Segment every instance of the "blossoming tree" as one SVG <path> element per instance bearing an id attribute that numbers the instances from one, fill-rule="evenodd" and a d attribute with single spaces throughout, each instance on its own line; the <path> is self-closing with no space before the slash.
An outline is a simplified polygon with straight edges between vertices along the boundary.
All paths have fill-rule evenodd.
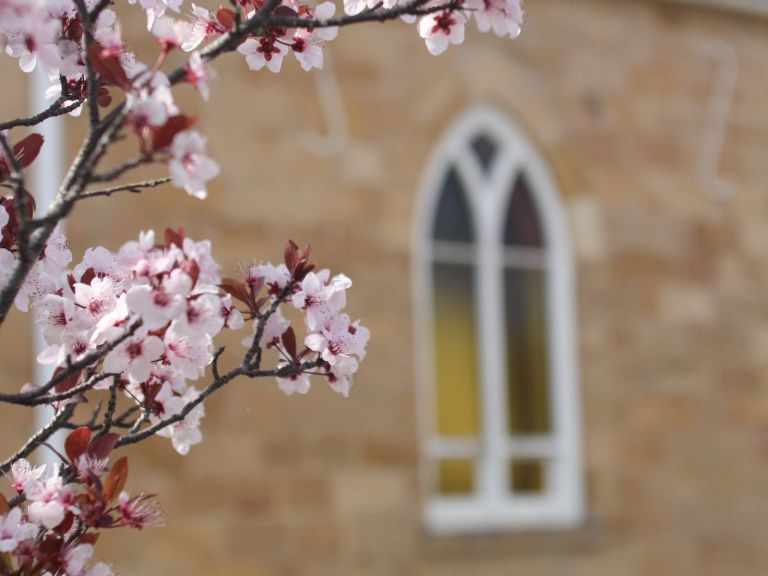
<path id="1" fill-rule="evenodd" d="M 101 529 L 144 526 L 162 522 L 155 497 L 125 491 L 128 466 L 119 449 L 156 435 L 168 437 L 181 455 L 200 440 L 205 398 L 237 378 L 273 377 L 285 394 L 309 392 L 311 376 L 326 380 L 332 389 L 347 397 L 370 332 L 344 312 L 351 279 L 314 266 L 309 251 L 288 240 L 281 263 L 250 266 L 237 278 L 221 278 L 209 241 L 194 241 L 181 230 L 166 230 L 162 237 L 146 231 L 114 252 L 102 246 L 89 248 L 75 266 L 60 224 L 78 202 L 123 191 L 138 191 L 170 183 L 201 199 L 206 196 L 206 184 L 220 169 L 206 154 L 205 139 L 194 127 L 195 120 L 174 104 L 174 87 L 191 83 L 207 101 L 213 61 L 231 51 L 243 55 L 249 69 L 279 72 L 287 55 L 292 54 L 304 70 L 323 67 L 323 44 L 335 38 L 339 27 L 370 21 L 402 20 L 413 22 L 433 55 L 463 41 L 465 24 L 473 17 L 480 30 L 513 37 L 519 33 L 522 16 L 520 0 L 343 0 L 344 15 L 337 16 L 334 2 L 307 5 L 298 0 L 239 0 L 211 9 L 177 0 L 140 0 L 132 7 L 107 0 L 0 0 L 0 35 L 6 51 L 25 73 L 38 68 L 50 79 L 50 106 L 36 115 L 0 123 L 0 182 L 9 194 L 0 198 L 0 326 L 13 307 L 31 314 L 47 346 L 35 359 L 54 368 L 53 376 L 42 385 L 0 383 L 0 402 L 25 407 L 52 406 L 54 417 L 0 464 L 10 484 L 0 495 L 0 576 L 101 576 L 113 573 L 107 563 L 90 561 Z M 56 117 L 82 115 L 89 128 L 50 206 L 36 206 L 35 191 L 28 189 L 24 175 L 45 143 L 34 127 Z M 141 9 L 146 13 L 147 31 L 157 40 L 157 59 L 151 66 L 138 61 L 121 37 L 120 12 Z M 223 348 L 214 346 L 215 337 L 224 330 L 247 330 L 241 362 L 230 368 L 219 366 Z M 168 177 L 118 184 L 151 164 L 167 165 Z M 115 141 L 127 137 L 136 141 L 136 155 L 128 159 L 109 154 Z M 26 459 L 41 446 L 55 452 L 55 464 L 35 467 Z M 176 50 L 188 53 L 184 66 L 165 71 L 167 55 Z M 47 442 L 59 430 L 67 430 L 63 450 Z M 276 350 L 274 365 L 264 367 L 263 351 Z M 96 408 L 83 415 L 85 401 Z"/>

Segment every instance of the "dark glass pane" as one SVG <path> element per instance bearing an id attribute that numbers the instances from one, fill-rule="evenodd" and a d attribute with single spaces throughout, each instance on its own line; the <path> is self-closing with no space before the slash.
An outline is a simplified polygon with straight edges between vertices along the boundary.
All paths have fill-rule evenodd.
<path id="1" fill-rule="evenodd" d="M 474 240 L 474 233 L 469 210 L 464 191 L 456 170 L 450 169 L 442 186 L 440 196 L 433 227 L 433 239 L 440 240 L 470 242 Z"/>
<path id="2" fill-rule="evenodd" d="M 433 268 L 434 292 L 434 340 L 436 387 L 437 434 L 441 436 L 476 436 L 478 428 L 477 359 L 475 331 L 473 271 L 471 266 L 440 263 L 434 263 Z"/>
<path id="3" fill-rule="evenodd" d="M 471 494 L 474 490 L 474 466 L 472 460 L 462 459 L 443 459 L 438 461 L 437 480 L 437 490 L 440 495 L 448 495 Z"/>
<path id="4" fill-rule="evenodd" d="M 521 459 L 515 459 L 510 462 L 510 487 L 512 492 L 516 494 L 525 493 L 543 493 L 545 486 L 545 467 L 543 461 L 539 459 L 529 458 L 523 458 Z"/>
<path id="5" fill-rule="evenodd" d="M 543 239 L 539 217 L 525 176 L 521 173 L 516 180 L 513 189 L 508 208 L 504 232 L 504 242 L 506 246 L 525 247 L 543 247 Z"/>
<path id="6" fill-rule="evenodd" d="M 478 160 L 485 171 L 488 171 L 495 156 L 498 148 L 495 142 L 485 134 L 481 134 L 472 139 L 471 146 Z"/>
<path id="7" fill-rule="evenodd" d="M 548 354 L 545 306 L 545 275 L 539 270 L 507 269 L 505 273 L 505 311 L 507 346 L 507 359 L 508 425 L 510 434 L 535 434 L 548 432 L 550 428 Z"/>

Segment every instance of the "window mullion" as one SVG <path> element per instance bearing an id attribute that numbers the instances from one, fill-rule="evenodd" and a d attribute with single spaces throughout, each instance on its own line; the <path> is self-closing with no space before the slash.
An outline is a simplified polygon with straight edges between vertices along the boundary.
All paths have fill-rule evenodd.
<path id="1" fill-rule="evenodd" d="M 494 191 L 490 189 L 488 182 L 484 182 L 477 195 L 482 200 L 479 212 L 482 220 L 478 236 L 478 289 L 480 326 L 478 333 L 482 362 L 483 442 L 482 468 L 483 496 L 491 504 L 497 503 L 506 497 L 505 482 L 505 427 L 503 379 L 503 361 L 501 311 L 502 296 L 499 264 L 502 257 L 501 245 L 498 241 L 498 209 Z"/>

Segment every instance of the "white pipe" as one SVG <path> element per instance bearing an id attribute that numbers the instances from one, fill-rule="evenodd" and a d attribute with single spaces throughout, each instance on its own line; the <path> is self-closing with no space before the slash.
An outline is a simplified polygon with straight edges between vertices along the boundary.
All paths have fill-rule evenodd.
<path id="1" fill-rule="evenodd" d="M 38 216 L 47 211 L 54 197 L 63 176 L 63 159 L 64 143 L 63 126 L 60 118 L 52 118 L 31 129 L 43 135 L 44 144 L 36 160 L 31 164 L 29 172 L 31 189 L 35 198 Z M 39 67 L 30 75 L 28 84 L 30 114 L 36 114 L 48 107 L 51 102 L 45 98 L 45 91 L 50 85 L 50 81 Z M 52 366 L 39 364 L 36 360 L 37 356 L 46 346 L 39 329 L 33 324 L 33 354 L 34 385 L 42 385 L 51 379 L 53 371 Z M 46 406 L 36 407 L 34 421 L 35 431 L 46 425 L 54 415 L 53 409 Z M 42 449 L 37 454 L 38 461 L 42 463 L 52 463 L 57 461 L 56 455 L 49 450 Z M 50 438 L 48 443 L 57 449 L 62 447 L 64 434 L 60 432 Z"/>

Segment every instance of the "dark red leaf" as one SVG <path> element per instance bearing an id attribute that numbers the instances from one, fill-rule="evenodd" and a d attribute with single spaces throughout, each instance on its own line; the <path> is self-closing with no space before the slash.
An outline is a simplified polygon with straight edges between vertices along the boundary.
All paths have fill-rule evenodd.
<path id="1" fill-rule="evenodd" d="M 164 234 L 165 246 L 170 247 L 171 245 L 175 245 L 178 247 L 182 247 L 185 234 L 184 227 L 180 226 L 177 231 L 166 227 Z"/>
<path id="2" fill-rule="evenodd" d="M 227 8 L 221 8 L 217 11 L 216 15 L 218 22 L 228 29 L 233 28 L 236 22 L 235 15 L 233 11 Z"/>
<path id="3" fill-rule="evenodd" d="M 291 359 L 296 360 L 296 339 L 295 334 L 292 327 L 288 327 L 286 331 L 282 334 L 282 342 L 285 349 Z"/>
<path id="4" fill-rule="evenodd" d="M 157 127 L 152 129 L 152 142 L 151 147 L 152 151 L 159 151 L 169 146 L 172 142 L 177 133 L 185 130 L 196 122 L 196 117 L 189 117 L 182 114 L 169 117 L 169 118 L 163 126 Z"/>
<path id="5" fill-rule="evenodd" d="M 105 108 L 109 106 L 112 102 L 112 96 L 107 88 L 103 86 L 99 88 L 97 100 L 100 107 Z"/>
<path id="6" fill-rule="evenodd" d="M 6 515 L 9 511 L 9 505 L 7 500 L 5 496 L 1 493 L 0 494 L 0 515 Z"/>
<path id="7" fill-rule="evenodd" d="M 249 297 L 248 292 L 244 283 L 232 278 L 223 278 L 221 284 L 219 285 L 222 290 L 237 300 L 245 304 L 249 304 Z"/>
<path id="8" fill-rule="evenodd" d="M 21 168 L 24 168 L 30 165 L 38 155 L 44 141 L 43 136 L 37 133 L 32 133 L 14 145 L 13 149 L 14 157 Z"/>
<path id="9" fill-rule="evenodd" d="M 36 552 L 42 553 L 43 555 L 50 556 L 57 555 L 61 548 L 63 543 L 62 539 L 57 534 L 50 534 L 41 541 L 36 547 L 37 548 Z"/>
<path id="10" fill-rule="evenodd" d="M 82 370 L 76 370 L 55 385 L 55 392 L 60 393 L 65 392 L 77 386 L 83 373 Z M 65 367 L 59 367 L 54 372 L 54 377 L 58 376 L 59 374 L 68 369 Z"/>
<path id="11" fill-rule="evenodd" d="M 76 459 L 85 453 L 91 438 L 91 430 L 85 427 L 81 427 L 72 431 L 65 439 L 65 450 L 71 464 L 74 463 Z"/>
<path id="12" fill-rule="evenodd" d="M 298 247 L 296 243 L 289 239 L 286 242 L 284 249 L 284 261 L 286 266 L 292 275 L 295 270 L 295 268 L 298 262 Z"/>
<path id="13" fill-rule="evenodd" d="M 298 13 L 293 9 L 288 6 L 284 5 L 279 5 L 274 9 L 272 13 L 276 16 L 280 16 L 290 18 L 294 18 L 298 16 Z"/>
<path id="14" fill-rule="evenodd" d="M 87 453 L 91 456 L 98 459 L 103 459 L 107 457 L 114 447 L 120 437 L 117 433 L 108 433 L 92 441 L 87 449 Z"/>
<path id="15" fill-rule="evenodd" d="M 92 281 L 96 276 L 95 270 L 92 267 L 88 267 L 83 273 L 80 280 L 80 283 L 90 285 Z"/>
<path id="16" fill-rule="evenodd" d="M 131 84 L 121 63 L 117 55 L 103 49 L 101 45 L 97 42 L 93 42 L 89 47 L 88 52 L 91 64 L 104 82 L 118 86 L 126 90 L 130 89 Z"/>
<path id="17" fill-rule="evenodd" d="M 64 534 L 68 532 L 71 528 L 74 522 L 74 513 L 68 512 L 65 516 L 63 521 L 55 528 L 59 534 Z"/>
<path id="18" fill-rule="evenodd" d="M 127 457 L 122 457 L 114 464 L 106 481 L 104 487 L 104 501 L 108 503 L 118 496 L 123 489 L 127 479 L 128 473 Z"/>

